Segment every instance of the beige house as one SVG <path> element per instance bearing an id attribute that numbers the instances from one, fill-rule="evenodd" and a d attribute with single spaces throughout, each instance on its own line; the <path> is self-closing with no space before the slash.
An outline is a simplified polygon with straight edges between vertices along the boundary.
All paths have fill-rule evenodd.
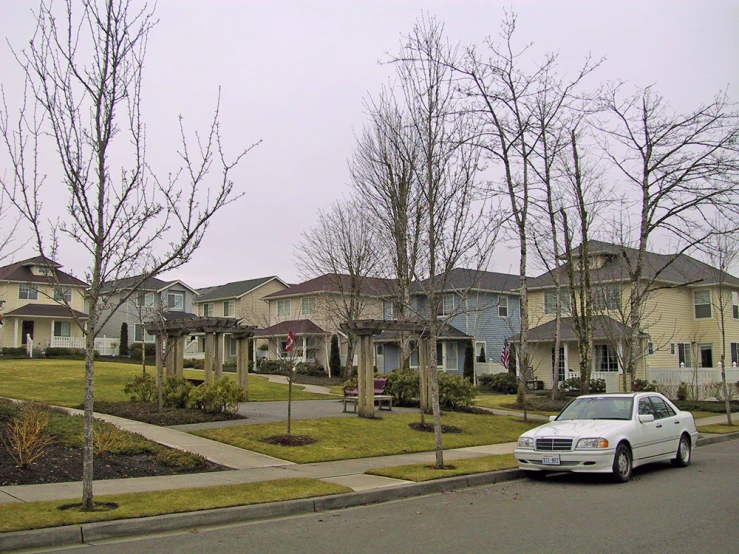
<path id="1" fill-rule="evenodd" d="M 347 320 L 347 314 L 350 310 L 349 304 L 354 297 L 356 319 L 383 319 L 385 299 L 392 297 L 393 281 L 379 278 L 362 278 L 358 295 L 351 295 L 352 279 L 349 275 L 327 274 L 287 288 L 264 297 L 268 305 L 269 326 L 257 332 L 256 336 L 267 340 L 269 347 L 267 352 L 269 359 L 277 359 L 284 350 L 288 334 L 292 332 L 296 338 L 295 350 L 301 361 L 321 364 L 324 368 L 328 368 L 331 336 L 335 334 L 339 337 L 342 365 L 346 364 L 348 353 L 348 337 L 340 331 L 340 325 Z"/>
<path id="2" fill-rule="evenodd" d="M 289 286 L 277 276 L 264 277 L 228 283 L 223 285 L 201 289 L 198 298 L 192 302 L 192 310 L 195 315 L 202 317 L 225 317 L 239 319 L 241 325 L 255 326 L 261 328 L 269 326 L 269 305 L 263 300 L 267 296 L 285 289 Z M 185 357 L 200 358 L 204 356 L 204 336 L 196 336 L 186 346 Z M 225 335 L 223 343 L 223 360 L 230 362 L 236 359 L 237 341 L 229 335 Z"/>
<path id="3" fill-rule="evenodd" d="M 641 319 L 639 349 L 635 378 L 671 383 L 670 374 L 679 375 L 678 380 L 689 380 L 685 373 L 718 369 L 724 347 L 721 329 L 725 326 L 725 352 L 727 368 L 739 365 L 739 279 L 686 255 L 669 255 L 646 253 L 644 285 L 648 289 Z M 623 373 L 622 358 L 625 337 L 629 335 L 629 291 L 628 268 L 636 256 L 636 250 L 593 240 L 589 244 L 589 261 L 593 290 L 594 325 L 593 376 L 603 378 L 613 386 L 621 382 L 616 376 Z M 554 324 L 556 304 L 556 290 L 554 275 L 549 272 L 529 281 L 529 319 L 531 351 L 530 363 L 537 379 L 550 386 L 553 380 L 554 338 Z M 567 378 L 579 370 L 579 349 L 570 312 L 570 297 L 566 265 L 559 268 L 562 286 L 562 321 L 559 378 Z"/>
<path id="4" fill-rule="evenodd" d="M 0 347 L 32 347 L 44 349 L 50 347 L 75 347 L 84 334 L 78 324 L 86 322 L 85 303 L 86 283 L 60 270 L 61 265 L 51 260 L 39 256 L 8 265 L 0 268 Z"/>

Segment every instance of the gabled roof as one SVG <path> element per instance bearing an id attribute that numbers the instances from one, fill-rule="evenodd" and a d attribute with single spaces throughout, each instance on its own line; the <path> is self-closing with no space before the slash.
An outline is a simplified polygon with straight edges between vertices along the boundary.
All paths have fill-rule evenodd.
<path id="1" fill-rule="evenodd" d="M 631 328 L 605 315 L 594 315 L 592 320 L 593 330 L 593 339 L 597 341 L 610 340 L 617 340 L 622 337 L 626 337 L 630 336 Z M 529 342 L 554 342 L 556 326 L 556 320 L 553 320 L 528 330 L 527 336 Z M 575 321 L 573 317 L 561 317 L 560 340 L 562 341 L 569 342 L 578 340 L 575 328 Z M 520 342 L 520 335 L 516 335 L 510 339 L 513 342 Z"/>
<path id="2" fill-rule="evenodd" d="M 208 287 L 198 298 L 196 302 L 198 303 L 235 298 L 239 298 L 260 287 L 274 280 L 278 281 L 287 287 L 287 284 L 276 276 L 269 276 L 229 283 L 223 285 L 212 287 Z"/>
<path id="3" fill-rule="evenodd" d="M 59 284 L 72 286 L 87 287 L 86 283 L 58 269 L 63 266 L 47 258 L 38 256 L 0 267 L 0 280 L 4 281 L 25 282 L 49 283 L 49 278 L 43 275 L 34 275 L 31 268 L 35 266 L 42 267 L 51 267 L 55 269 Z"/>
<path id="4" fill-rule="evenodd" d="M 470 340 L 472 337 L 466 334 L 451 324 L 443 323 L 439 329 L 437 337 L 438 340 Z M 391 342 L 398 341 L 400 337 L 400 333 L 396 331 L 383 331 L 379 334 L 374 336 L 374 342 Z"/>
<path id="5" fill-rule="evenodd" d="M 683 284 L 698 286 L 714 285 L 722 281 L 728 287 L 739 287 L 739 279 L 729 274 L 684 254 L 670 255 L 645 252 L 643 279 L 678 285 Z M 592 283 L 621 282 L 629 280 L 629 266 L 634 264 L 638 253 L 636 249 L 598 241 L 589 241 L 588 246 L 589 256 L 604 256 L 605 260 L 602 266 L 590 270 Z M 529 289 L 552 287 L 556 285 L 553 272 L 548 272 L 528 282 Z M 568 284 L 567 265 L 563 264 L 558 270 L 562 284 Z"/>
<path id="6" fill-rule="evenodd" d="M 71 319 L 73 315 L 80 319 L 87 319 L 88 315 L 63 305 L 53 304 L 27 304 L 4 314 L 5 317 L 36 317 L 60 319 Z"/>
<path id="7" fill-rule="evenodd" d="M 265 299 L 272 299 L 312 294 L 324 292 L 340 293 L 350 291 L 352 286 L 352 278 L 348 275 L 331 273 L 333 274 L 326 274 L 271 294 L 265 297 Z M 392 296 L 395 290 L 395 281 L 391 279 L 387 279 L 371 277 L 366 277 L 361 280 L 360 289 L 361 294 L 367 296 L 381 297 Z"/>
<path id="8" fill-rule="evenodd" d="M 140 292 L 161 292 L 177 284 L 178 284 L 196 294 L 199 292 L 180 280 L 165 281 L 154 277 L 150 277 L 143 282 L 139 288 Z M 130 289 L 140 280 L 141 276 L 134 276 L 132 277 L 109 281 L 105 283 L 101 289 L 101 292 L 104 293 L 116 290 L 116 291 Z"/>
<path id="9" fill-rule="evenodd" d="M 491 292 L 501 292 L 512 293 L 520 287 L 520 276 L 518 275 L 500 273 L 464 268 L 454 268 L 447 274 L 443 288 L 444 291 L 456 291 L 475 290 Z M 431 283 L 431 279 L 426 279 L 420 285 L 416 284 L 411 287 L 414 292 L 420 292 Z"/>
<path id="10" fill-rule="evenodd" d="M 255 330 L 254 337 L 286 336 L 291 330 L 296 336 L 305 335 L 325 335 L 330 334 L 306 318 L 301 320 L 289 320 L 281 322 L 264 329 Z"/>

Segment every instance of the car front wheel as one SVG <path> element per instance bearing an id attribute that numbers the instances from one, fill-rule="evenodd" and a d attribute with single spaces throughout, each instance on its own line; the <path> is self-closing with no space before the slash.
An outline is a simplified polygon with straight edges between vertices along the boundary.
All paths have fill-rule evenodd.
<path id="1" fill-rule="evenodd" d="M 690 441 L 687 435 L 683 434 L 680 439 L 676 456 L 672 461 L 673 465 L 680 467 L 685 467 L 689 465 L 691 460 L 691 448 Z"/>
<path id="2" fill-rule="evenodd" d="M 613 475 L 617 482 L 623 483 L 627 482 L 631 478 L 632 470 L 632 458 L 630 450 L 625 444 L 620 444 L 617 448 L 614 458 L 613 467 Z"/>

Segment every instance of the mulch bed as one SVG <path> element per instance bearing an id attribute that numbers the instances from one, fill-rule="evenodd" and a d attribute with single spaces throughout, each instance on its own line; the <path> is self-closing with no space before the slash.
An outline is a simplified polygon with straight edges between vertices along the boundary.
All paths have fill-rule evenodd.
<path id="1" fill-rule="evenodd" d="M 0 486 L 7 486 L 81 481 L 83 452 L 81 448 L 71 448 L 56 444 L 51 445 L 44 456 L 24 468 L 18 467 L 4 446 L 0 443 Z M 208 462 L 206 466 L 192 471 L 187 471 L 163 465 L 158 462 L 155 455 L 146 453 L 132 455 L 112 454 L 95 455 L 93 472 L 95 480 L 182 474 L 180 473 L 197 473 L 223 470 L 227 468 Z M 0 427 L 0 436 L 5 432 Z"/>
<path id="2" fill-rule="evenodd" d="M 158 404 L 154 402 L 108 402 L 100 401 L 94 403 L 94 411 L 97 412 L 160 426 L 170 426 L 241 419 L 247 419 L 243 416 L 227 412 L 212 414 L 208 414 L 196 409 L 164 408 L 162 412 L 158 412 Z M 82 405 L 77 408 L 83 409 Z"/>
<path id="3" fill-rule="evenodd" d="M 415 422 L 413 423 L 409 423 L 409 427 L 416 431 L 425 432 L 434 432 L 434 427 L 433 423 L 429 423 L 423 424 Z M 462 433 L 462 429 L 456 426 L 452 426 L 442 425 L 442 433 L 449 433 L 451 434 Z"/>
<path id="4" fill-rule="evenodd" d="M 281 435 L 264 438 L 263 442 L 275 445 L 284 446 L 303 446 L 316 443 L 317 439 L 307 436 Z"/>

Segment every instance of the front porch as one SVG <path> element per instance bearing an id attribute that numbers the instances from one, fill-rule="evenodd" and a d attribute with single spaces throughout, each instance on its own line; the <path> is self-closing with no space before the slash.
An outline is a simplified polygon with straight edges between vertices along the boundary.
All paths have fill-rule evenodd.
<path id="1" fill-rule="evenodd" d="M 87 322 L 87 314 L 56 304 L 28 304 L 19 308 L 3 314 L 3 321 L 1 346 L 14 348 L 25 347 L 30 354 L 35 349 L 45 349 L 51 347 L 57 347 L 84 348 L 84 335 L 81 326 Z M 65 346 L 69 343 L 76 344 L 82 344 L 82 346 Z"/>

